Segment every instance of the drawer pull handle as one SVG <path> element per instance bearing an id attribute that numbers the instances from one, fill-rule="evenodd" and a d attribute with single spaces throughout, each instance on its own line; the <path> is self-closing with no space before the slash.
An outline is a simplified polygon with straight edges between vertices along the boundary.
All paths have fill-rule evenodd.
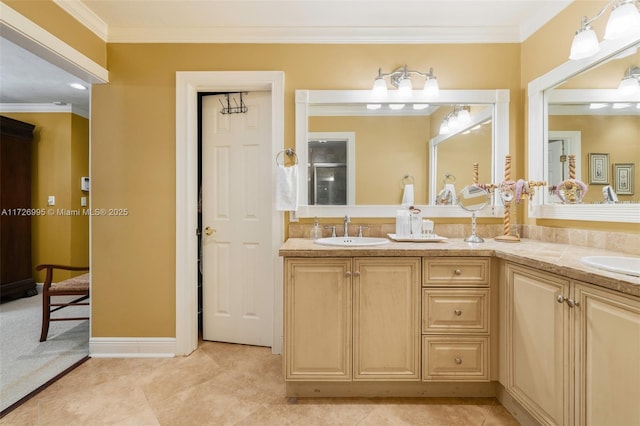
<path id="1" fill-rule="evenodd" d="M 459 357 L 455 357 L 455 362 L 457 365 L 461 365 L 462 363 L 462 359 Z"/>
<path id="2" fill-rule="evenodd" d="M 454 273 L 456 276 L 460 276 L 462 272 L 460 269 L 456 269 L 454 272 Z"/>
<path id="3" fill-rule="evenodd" d="M 455 311 L 454 309 L 454 314 L 457 316 L 461 316 L 462 312 L 461 310 L 456 309 Z"/>

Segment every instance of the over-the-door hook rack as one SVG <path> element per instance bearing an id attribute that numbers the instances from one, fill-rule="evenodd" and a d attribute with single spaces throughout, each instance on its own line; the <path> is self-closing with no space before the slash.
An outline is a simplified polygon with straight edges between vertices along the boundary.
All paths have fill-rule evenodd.
<path id="1" fill-rule="evenodd" d="M 234 93 L 225 93 L 226 101 L 226 105 L 220 100 L 219 100 L 223 108 L 222 107 L 221 114 L 233 114 L 244 113 L 248 112 L 248 108 L 245 104 L 243 100 L 243 95 L 249 92 L 238 92 Z M 236 106 L 231 106 L 231 100 L 230 95 L 235 95 L 233 94 L 238 94 L 240 99 L 239 105 L 235 97 L 233 97 L 233 101 Z"/>

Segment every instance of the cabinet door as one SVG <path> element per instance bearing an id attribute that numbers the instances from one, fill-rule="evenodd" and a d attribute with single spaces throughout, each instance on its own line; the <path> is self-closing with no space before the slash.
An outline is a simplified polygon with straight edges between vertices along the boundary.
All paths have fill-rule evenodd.
<path id="1" fill-rule="evenodd" d="M 284 340 L 285 380 L 347 381 L 351 379 L 352 304 L 351 269 L 351 258 L 338 258 L 316 259 L 289 258 L 285 260 L 285 285 Z"/>
<path id="2" fill-rule="evenodd" d="M 597 289 L 589 285 L 575 284 L 575 298 L 579 303 L 575 310 L 576 360 L 576 385 L 577 401 L 576 424 L 587 425 L 640 425 L 640 302 L 638 298 L 627 297 Z"/>
<path id="3" fill-rule="evenodd" d="M 570 424 L 570 404 L 569 323 L 569 310 L 564 303 L 557 303 L 557 296 L 569 296 L 569 281 L 528 268 L 506 264 L 507 286 L 506 304 L 507 376 L 507 390 L 543 424 Z"/>
<path id="4" fill-rule="evenodd" d="M 420 380 L 420 258 L 355 258 L 354 266 L 354 380 Z"/>

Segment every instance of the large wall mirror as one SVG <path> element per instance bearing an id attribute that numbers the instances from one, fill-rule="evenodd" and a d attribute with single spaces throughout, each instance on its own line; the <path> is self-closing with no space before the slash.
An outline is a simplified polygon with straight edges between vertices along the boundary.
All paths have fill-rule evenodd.
<path id="1" fill-rule="evenodd" d="M 572 153 L 575 157 L 575 178 L 583 182 L 588 189 L 580 204 L 568 203 L 551 191 L 539 191 L 529 205 L 529 217 L 548 219 L 560 219 L 640 223 L 640 92 L 625 93 L 617 88 L 628 69 L 640 66 L 640 35 L 634 35 L 621 40 L 607 40 L 602 42 L 600 51 L 592 57 L 577 61 L 570 61 L 529 83 L 529 175 L 531 180 L 546 180 L 551 187 L 568 178 L 568 158 Z"/>
<path id="2" fill-rule="evenodd" d="M 299 160 L 299 194 L 300 204 L 297 214 L 301 217 L 338 217 L 346 215 L 357 217 L 394 217 L 406 194 L 406 185 L 410 183 L 415 204 L 428 217 L 466 217 L 466 213 L 456 205 L 447 204 L 436 197 L 446 188 L 453 188 L 458 191 L 473 181 L 473 163 L 478 163 L 478 179 L 480 183 L 500 182 L 504 177 L 503 162 L 508 150 L 509 126 L 509 90 L 442 90 L 436 101 L 427 101 L 421 91 L 414 91 L 411 96 L 403 99 L 393 92 L 385 102 L 374 102 L 369 90 L 296 90 L 296 150 Z M 468 121 L 445 132 L 439 131 L 443 120 L 454 111 L 466 110 Z M 479 216 L 501 216 L 504 210 L 497 201 L 492 209 L 485 209 Z"/>

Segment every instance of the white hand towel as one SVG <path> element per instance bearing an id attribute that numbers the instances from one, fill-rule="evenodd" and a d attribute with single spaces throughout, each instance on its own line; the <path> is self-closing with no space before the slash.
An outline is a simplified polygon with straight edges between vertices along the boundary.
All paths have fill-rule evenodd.
<path id="1" fill-rule="evenodd" d="M 405 184 L 404 187 L 402 201 L 401 206 L 406 207 L 414 206 L 414 188 L 413 184 Z"/>
<path id="2" fill-rule="evenodd" d="M 298 204 L 298 164 L 287 167 L 283 165 L 278 165 L 276 191 L 275 195 L 276 199 L 276 209 L 279 211 L 296 211 Z"/>

